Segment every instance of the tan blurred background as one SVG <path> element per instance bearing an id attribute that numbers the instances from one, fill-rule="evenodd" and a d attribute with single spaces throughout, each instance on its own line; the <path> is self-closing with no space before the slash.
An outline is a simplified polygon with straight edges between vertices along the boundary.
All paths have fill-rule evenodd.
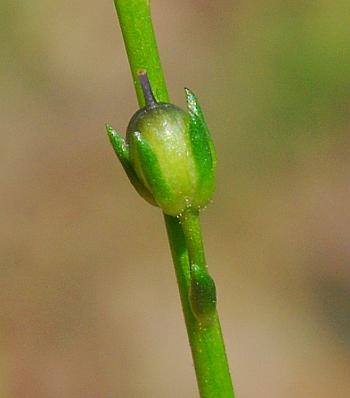
<path id="1" fill-rule="evenodd" d="M 136 195 L 115 157 L 103 130 L 107 121 L 123 132 L 137 105 L 112 0 L 96 1 L 0 0 L 0 113 L 1 129 L 0 170 L 0 398 L 24 398 L 198 397 L 178 294 L 161 214 Z M 217 283 L 221 318 L 238 398 L 350 398 L 350 133 L 350 6 L 348 1 L 241 1 L 169 1 L 153 0 L 153 15 L 172 101 L 184 107 L 183 86 L 189 86 L 198 94 L 217 145 L 219 160 L 218 185 L 215 201 L 202 216 L 209 264 Z"/>

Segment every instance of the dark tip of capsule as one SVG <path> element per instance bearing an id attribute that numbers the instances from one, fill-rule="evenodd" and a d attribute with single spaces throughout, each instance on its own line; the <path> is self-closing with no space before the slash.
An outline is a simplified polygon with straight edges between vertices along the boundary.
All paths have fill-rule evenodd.
<path id="1" fill-rule="evenodd" d="M 143 92 L 146 105 L 149 108 L 154 108 L 157 104 L 157 102 L 154 96 L 149 80 L 147 75 L 147 71 L 144 69 L 140 69 L 137 73 Z"/>

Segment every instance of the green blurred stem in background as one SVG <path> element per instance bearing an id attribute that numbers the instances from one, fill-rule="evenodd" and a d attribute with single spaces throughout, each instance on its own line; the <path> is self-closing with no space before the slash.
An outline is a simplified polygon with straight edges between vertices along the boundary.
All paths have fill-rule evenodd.
<path id="1" fill-rule="evenodd" d="M 173 260 L 190 344 L 201 398 L 230 398 L 234 396 L 218 315 L 215 309 L 208 322 L 199 322 L 193 314 L 189 298 L 191 286 L 191 274 L 198 271 L 207 278 L 210 283 L 214 284 L 207 272 L 205 261 L 199 217 L 197 213 L 190 213 L 180 219 L 164 215 Z M 143 93 L 137 75 L 138 70 L 143 69 L 147 71 L 155 96 L 159 102 L 169 102 L 168 94 L 159 56 L 151 18 L 149 0 L 114 0 L 125 44 L 138 100 L 140 108 L 145 105 Z"/>

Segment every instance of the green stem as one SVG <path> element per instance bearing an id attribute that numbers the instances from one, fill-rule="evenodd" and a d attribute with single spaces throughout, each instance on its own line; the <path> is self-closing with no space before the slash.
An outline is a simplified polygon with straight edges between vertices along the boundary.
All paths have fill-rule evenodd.
<path id="1" fill-rule="evenodd" d="M 195 264 L 199 267 L 204 271 L 206 271 L 207 267 L 204 250 L 202 235 L 198 212 L 186 211 L 181 217 L 181 223 L 185 236 L 187 247 L 189 254 L 191 264 Z"/>
<path id="2" fill-rule="evenodd" d="M 160 60 L 152 23 L 150 11 L 149 0 L 114 0 L 115 5 L 117 12 L 129 61 L 134 84 L 140 108 L 144 106 L 145 102 L 142 89 L 137 74 L 138 70 L 145 69 L 147 73 L 154 94 L 158 102 L 169 102 L 169 97 Z"/>
<path id="3" fill-rule="evenodd" d="M 180 293 L 181 301 L 194 362 L 199 390 L 202 398 L 233 398 L 234 396 L 219 320 L 216 311 L 209 325 L 202 325 L 194 316 L 191 309 L 189 298 L 190 282 L 191 281 L 189 255 L 191 260 L 206 268 L 200 226 L 197 216 L 182 219 L 183 227 L 177 218 L 164 215 L 166 227 Z M 146 69 L 150 82 L 157 100 L 163 102 L 169 102 L 168 94 L 159 56 L 150 13 L 149 0 L 114 0 L 127 52 L 137 96 L 140 107 L 144 106 L 144 97 L 137 76 L 138 69 Z"/>

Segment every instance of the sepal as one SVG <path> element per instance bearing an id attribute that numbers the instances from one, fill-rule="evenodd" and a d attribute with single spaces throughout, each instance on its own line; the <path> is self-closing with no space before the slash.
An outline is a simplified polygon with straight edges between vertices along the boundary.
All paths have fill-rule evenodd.
<path id="1" fill-rule="evenodd" d="M 214 145 L 204 118 L 202 110 L 196 97 L 190 89 L 185 88 L 185 91 L 188 111 L 190 119 L 189 128 L 189 134 L 192 152 L 196 167 L 197 175 L 197 200 L 201 206 L 210 200 L 215 188 L 216 156 Z"/>
<path id="2" fill-rule="evenodd" d="M 136 131 L 129 135 L 131 151 L 131 160 L 134 166 L 136 172 L 144 177 L 143 179 L 147 185 L 147 187 L 152 194 L 158 206 L 160 205 L 167 214 L 172 211 L 171 207 L 173 195 L 169 187 L 162 174 L 158 159 L 151 147 L 138 131 Z"/>
<path id="3" fill-rule="evenodd" d="M 130 163 L 130 158 L 129 147 L 124 138 L 111 126 L 107 124 L 106 127 L 107 133 L 110 140 L 111 144 L 127 175 L 130 181 L 138 193 L 147 201 L 152 205 L 157 206 L 157 204 L 154 199 L 150 191 L 142 184 Z"/>

